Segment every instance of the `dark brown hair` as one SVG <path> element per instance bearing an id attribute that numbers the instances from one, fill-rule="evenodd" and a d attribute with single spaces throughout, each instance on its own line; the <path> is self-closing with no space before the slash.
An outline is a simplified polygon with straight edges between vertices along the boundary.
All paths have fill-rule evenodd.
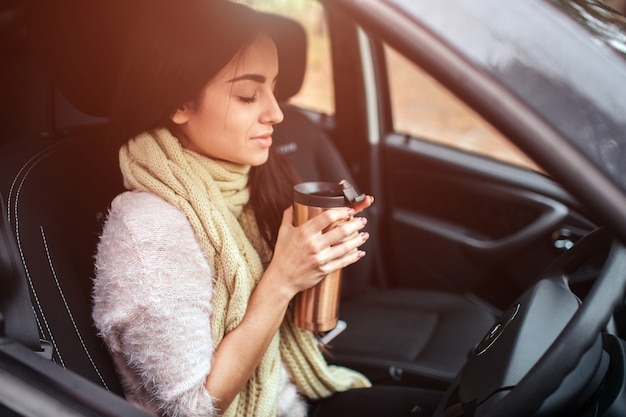
<path id="1" fill-rule="evenodd" d="M 245 6 L 224 0 L 154 0 L 154 4 L 149 8 L 138 22 L 129 42 L 125 60 L 111 110 L 110 134 L 112 149 L 116 151 L 126 141 L 142 132 L 159 127 L 168 127 L 176 135 L 170 116 L 183 104 L 197 101 L 205 85 L 234 58 L 252 44 L 261 32 L 271 36 L 271 28 L 267 27 L 262 15 Z M 271 152 L 267 163 L 252 169 L 249 182 L 251 193 L 250 203 L 253 207 L 263 237 L 274 246 L 283 211 L 291 202 L 292 185 L 298 180 L 295 173 L 280 155 Z"/>
<path id="2" fill-rule="evenodd" d="M 269 159 L 265 164 L 252 168 L 249 181 L 250 189 L 250 203 L 254 209 L 256 219 L 263 237 L 271 247 L 274 247 L 283 212 L 293 202 L 293 185 L 299 182 L 299 178 L 292 166 L 278 153 L 270 151 Z"/>
<path id="3" fill-rule="evenodd" d="M 151 128 L 168 126 L 170 117 L 180 105 L 197 100 L 204 86 L 245 47 L 251 44 L 262 29 L 261 23 L 252 10 L 244 6 L 223 0 L 187 0 L 183 1 L 155 0 L 153 6 L 146 10 L 137 23 L 130 37 L 111 111 L 111 137 L 118 147 L 132 137 Z"/>

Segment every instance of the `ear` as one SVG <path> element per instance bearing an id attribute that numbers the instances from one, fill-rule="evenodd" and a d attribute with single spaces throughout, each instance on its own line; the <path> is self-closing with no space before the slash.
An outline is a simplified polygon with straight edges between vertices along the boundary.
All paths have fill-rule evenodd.
<path id="1" fill-rule="evenodd" d="M 170 117 L 171 121 L 177 125 L 181 125 L 185 123 L 189 120 L 190 109 L 188 105 L 181 105 Z"/>

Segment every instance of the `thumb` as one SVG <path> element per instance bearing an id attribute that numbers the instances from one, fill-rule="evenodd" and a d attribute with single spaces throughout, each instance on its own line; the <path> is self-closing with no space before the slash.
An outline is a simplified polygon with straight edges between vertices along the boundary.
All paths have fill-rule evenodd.
<path id="1" fill-rule="evenodd" d="M 295 225 L 293 223 L 293 206 L 290 205 L 287 209 L 284 210 L 282 220 L 282 226 L 286 224 L 291 226 Z"/>

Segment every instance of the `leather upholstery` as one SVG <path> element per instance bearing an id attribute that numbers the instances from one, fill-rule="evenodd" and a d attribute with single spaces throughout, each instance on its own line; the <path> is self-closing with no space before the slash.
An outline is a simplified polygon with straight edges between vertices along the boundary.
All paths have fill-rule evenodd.
<path id="1" fill-rule="evenodd" d="M 331 342 L 329 360 L 361 370 L 374 380 L 383 382 L 392 381 L 444 389 L 452 381 L 465 362 L 466 357 L 495 321 L 499 313 L 495 308 L 471 297 L 429 290 L 389 289 L 385 287 L 383 277 L 379 276 L 377 265 L 380 260 L 381 244 L 376 237 L 379 209 L 374 206 L 367 210 L 368 228 L 372 236 L 364 248 L 369 255 L 344 271 L 342 283 L 342 303 L 339 317 L 347 322 L 347 329 Z M 356 185 L 348 168 L 338 151 L 324 131 L 296 107 L 287 103 L 290 96 L 281 95 L 284 121 L 275 127 L 274 138 L 276 149 L 290 161 L 304 181 L 339 181 L 344 178 Z M 280 76 L 288 79 L 292 96 L 301 88 L 293 84 L 304 79 L 304 74 L 292 74 L 291 71 L 305 71 L 306 65 L 293 65 L 292 62 L 306 62 L 306 41 L 297 29 L 297 35 L 289 37 L 289 62 L 280 61 Z"/>
<path id="2" fill-rule="evenodd" d="M 52 141 L 48 138 L 37 138 L 15 142 L 3 147 L 0 153 L 0 190 L 7 204 L 8 220 L 15 237 L 27 280 L 40 337 L 51 344 L 53 361 L 117 393 L 122 393 L 117 377 L 101 339 L 97 336 L 91 320 L 91 289 L 93 273 L 93 260 L 99 232 L 110 202 L 121 186 L 117 166 L 111 159 L 103 159 L 106 143 L 103 139 L 104 126 L 95 126 L 87 129 L 75 129 L 59 140 Z"/>
<path id="3" fill-rule="evenodd" d="M 57 136 L 44 136 L 12 143 L 0 151 L 0 190 L 7 203 L 9 223 L 16 238 L 30 287 L 33 306 L 41 337 L 51 342 L 56 362 L 117 393 L 122 392 L 107 353 L 91 322 L 90 297 L 93 260 L 98 234 L 110 201 L 122 189 L 115 157 L 111 158 L 104 139 L 107 125 L 70 129 Z M 341 315 L 348 323 L 348 329 L 333 341 L 331 360 L 361 369 L 374 379 L 384 380 L 401 375 L 415 377 L 401 380 L 432 386 L 444 386 L 453 378 L 468 353 L 496 318 L 490 307 L 458 295 L 410 290 L 389 290 L 380 285 L 376 267 L 378 242 L 372 239 L 367 250 L 370 256 L 345 272 Z M 277 127 L 275 137 L 277 147 L 293 162 L 303 179 L 337 181 L 343 178 L 351 180 L 350 172 L 328 137 L 297 108 L 285 104 L 285 121 Z M 55 58 L 46 65 L 65 64 L 48 70 L 54 81 L 76 107 L 91 114 L 101 116 L 108 112 L 107 95 L 96 89 L 109 90 L 111 81 L 99 80 L 96 73 L 89 77 L 76 77 L 76 65 L 87 51 L 78 45 L 74 50 L 66 46 L 58 50 L 47 51 Z M 281 65 L 277 95 L 284 101 L 298 92 L 303 78 L 306 60 L 306 37 L 299 26 L 281 18 L 284 39 L 277 35 Z M 90 89 L 73 91 L 85 87 L 81 81 L 87 79 Z M 375 233 L 375 215 L 369 225 Z"/>

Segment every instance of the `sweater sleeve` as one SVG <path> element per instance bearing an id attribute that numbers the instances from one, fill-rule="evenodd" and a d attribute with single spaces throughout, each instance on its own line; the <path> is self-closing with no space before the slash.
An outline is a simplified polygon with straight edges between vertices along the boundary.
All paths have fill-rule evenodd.
<path id="1" fill-rule="evenodd" d="M 147 193 L 129 192 L 120 195 L 114 200 L 98 246 L 93 296 L 94 300 L 93 318 L 115 361 L 128 400 L 161 415 L 174 416 L 211 416 L 216 414 L 213 400 L 205 388 L 205 379 L 211 369 L 214 346 L 210 328 L 212 292 L 213 288 L 210 268 L 184 214 L 160 198 Z"/>

